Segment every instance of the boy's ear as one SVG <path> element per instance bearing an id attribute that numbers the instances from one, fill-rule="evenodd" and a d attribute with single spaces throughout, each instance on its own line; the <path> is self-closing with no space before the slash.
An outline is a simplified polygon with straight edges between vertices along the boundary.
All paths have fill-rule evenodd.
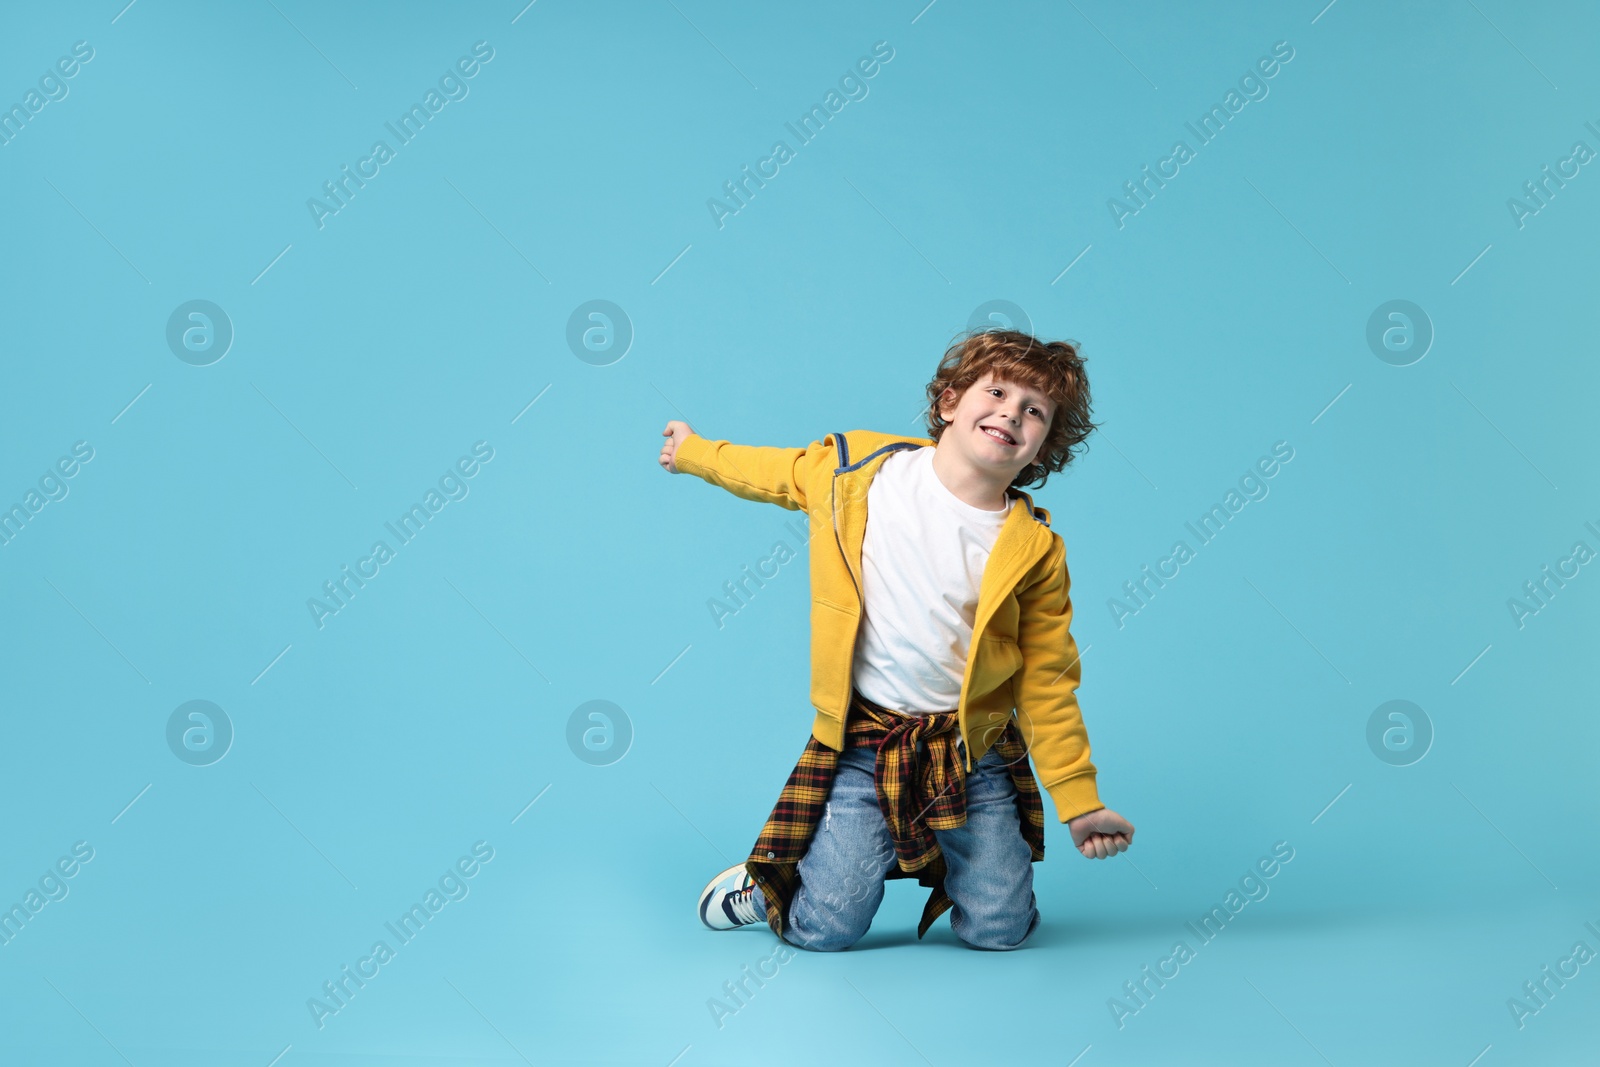
<path id="1" fill-rule="evenodd" d="M 947 387 L 939 397 L 938 412 L 941 417 L 947 421 L 959 399 L 952 388 Z"/>

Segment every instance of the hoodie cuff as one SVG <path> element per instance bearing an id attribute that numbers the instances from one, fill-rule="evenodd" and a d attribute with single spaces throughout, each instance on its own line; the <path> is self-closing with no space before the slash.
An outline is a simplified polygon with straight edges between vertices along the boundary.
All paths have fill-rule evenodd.
<path id="1" fill-rule="evenodd" d="M 680 474 L 691 474 L 702 477 L 705 468 L 703 461 L 709 448 L 709 442 L 698 434 L 692 433 L 679 444 L 673 460 Z"/>
<path id="2" fill-rule="evenodd" d="M 1070 778 L 1045 787 L 1052 799 L 1061 823 L 1065 823 L 1081 815 L 1107 807 L 1099 800 L 1095 774 L 1091 772 Z"/>

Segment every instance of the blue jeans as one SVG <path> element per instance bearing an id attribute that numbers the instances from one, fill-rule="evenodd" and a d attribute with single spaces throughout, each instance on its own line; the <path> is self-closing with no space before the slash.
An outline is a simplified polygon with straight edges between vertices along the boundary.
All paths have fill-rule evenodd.
<path id="1" fill-rule="evenodd" d="M 896 864 L 894 845 L 877 801 L 875 786 L 876 748 L 858 747 L 841 752 L 824 816 L 798 866 L 801 883 L 790 904 L 783 940 L 803 949 L 834 952 L 851 947 L 866 933 L 884 895 L 885 876 Z M 991 749 L 966 777 L 967 823 L 959 829 L 934 831 L 947 866 L 945 889 L 952 901 L 951 926 L 960 941 L 973 948 L 1007 950 L 1019 947 L 1038 925 L 1040 918 L 1032 888 L 1032 852 L 1021 834 L 1014 782 L 998 751 Z M 755 888 L 759 915 L 766 905 L 760 887 Z"/>

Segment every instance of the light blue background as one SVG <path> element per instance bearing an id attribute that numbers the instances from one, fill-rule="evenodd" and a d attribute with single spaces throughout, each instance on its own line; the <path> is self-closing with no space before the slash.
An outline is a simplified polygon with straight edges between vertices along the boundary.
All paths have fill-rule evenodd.
<path id="1" fill-rule="evenodd" d="M 6 620 L 0 902 L 16 902 L 78 840 L 95 856 L 0 952 L 4 1061 L 95 1065 L 928 1063 L 1575 1064 L 1595 1045 L 1600 966 L 1588 966 L 1519 1031 L 1505 1003 L 1600 923 L 1594 659 L 1599 578 L 1588 566 L 1520 629 L 1506 603 L 1600 524 L 1593 441 L 1597 192 L 1591 164 L 1519 229 L 1506 202 L 1600 124 L 1596 13 L 1581 3 L 1044 4 L 738 5 L 689 0 L 625 4 L 341 5 L 117 1 L 13 10 L 0 41 L 0 102 L 16 102 L 80 39 L 95 56 L 0 152 L 6 224 L 0 502 L 9 507 L 81 439 L 95 456 L 0 554 Z M 922 389 L 946 343 L 990 299 L 1015 302 L 1042 336 L 1081 342 L 1102 432 L 1037 495 L 1068 544 L 1087 720 L 1103 798 L 1139 827 L 1130 854 L 1086 863 L 1047 803 L 1049 858 L 1035 869 L 1044 924 L 1023 952 L 973 953 L 942 922 L 918 943 L 922 889 L 899 881 L 856 950 L 796 957 L 719 1029 L 706 1003 L 775 945 L 764 927 L 712 935 L 692 912 L 702 882 L 749 850 L 809 727 L 805 562 L 794 561 L 719 630 L 706 603 L 785 534 L 790 516 L 658 469 L 661 425 L 683 417 L 710 438 L 793 446 L 853 427 L 917 434 Z M 495 858 L 321 1030 L 305 1005 L 478 840 Z M 1296 850 L 1271 887 L 1119 1030 L 1107 1005 L 1280 840 Z M 1156 598 L 1119 629 L 1106 605 L 1280 440 L 1295 458 Z M 321 630 L 305 605 L 480 440 L 495 458 Z M 479 40 L 495 58 L 321 230 L 305 206 Z M 705 206 L 880 41 L 893 60 L 722 229 Z M 1281 40 L 1294 58 L 1121 229 L 1106 205 Z M 237 335 L 219 363 L 191 367 L 166 347 L 167 317 L 192 298 L 225 308 Z M 1390 767 L 1367 748 L 1367 718 L 1391 698 L 1421 705 L 1437 735 L 1420 763 Z M 166 747 L 167 717 L 193 698 L 221 705 L 237 733 L 222 761 L 194 768 Z M 1420 304 L 1437 334 L 1425 359 L 1397 368 L 1367 347 L 1368 316 L 1393 298 Z M 621 305 L 637 334 L 623 359 L 596 367 L 567 346 L 568 316 L 593 298 Z M 567 747 L 567 718 L 590 699 L 617 703 L 635 732 L 623 759 L 592 767 Z"/>

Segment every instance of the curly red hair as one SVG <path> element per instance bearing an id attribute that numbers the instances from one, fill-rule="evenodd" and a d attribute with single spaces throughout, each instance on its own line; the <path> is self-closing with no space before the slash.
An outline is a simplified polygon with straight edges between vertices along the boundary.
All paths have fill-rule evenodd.
<path id="1" fill-rule="evenodd" d="M 960 334 L 947 350 L 926 390 L 928 401 L 927 424 L 929 436 L 937 443 L 949 422 L 940 415 L 940 399 L 948 389 L 954 394 L 950 403 L 958 402 L 967 389 L 991 371 L 996 378 L 1028 385 L 1046 394 L 1054 406 L 1051 424 L 1037 461 L 1023 468 L 1011 483 L 1014 488 L 1045 484 L 1049 474 L 1062 470 L 1075 458 L 1074 449 L 1087 450 L 1086 439 L 1097 426 L 1091 420 L 1091 397 L 1082 357 L 1075 341 L 1045 342 L 1026 333 L 1010 329 L 988 329 Z"/>

